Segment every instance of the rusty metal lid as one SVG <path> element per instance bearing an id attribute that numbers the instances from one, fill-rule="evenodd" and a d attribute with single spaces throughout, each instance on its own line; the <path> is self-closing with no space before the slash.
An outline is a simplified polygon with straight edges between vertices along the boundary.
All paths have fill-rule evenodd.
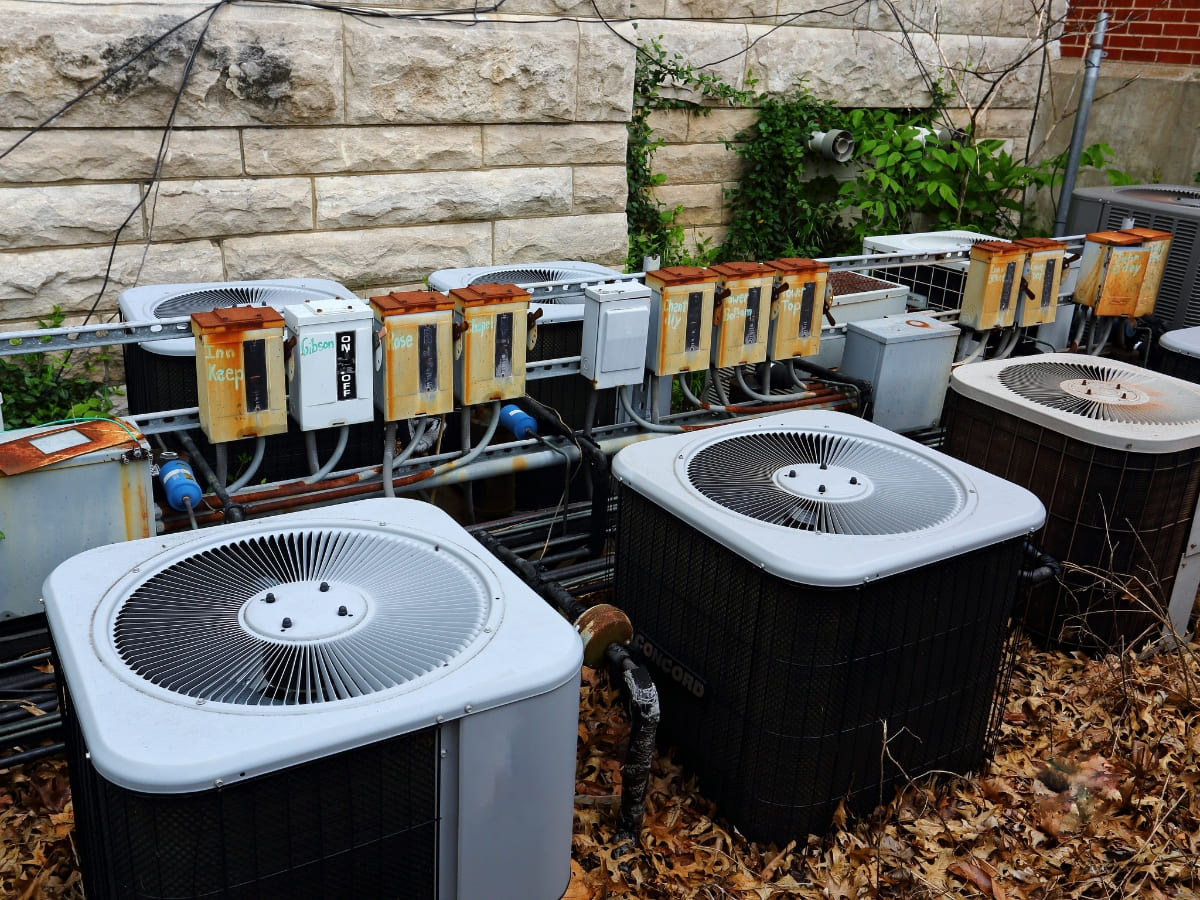
<path id="1" fill-rule="evenodd" d="M 369 298 L 370 306 L 384 318 L 392 315 L 430 312 L 453 309 L 454 301 L 439 291 L 416 290 L 395 292 Z"/>
<path id="2" fill-rule="evenodd" d="M 282 315 L 271 307 L 259 307 L 239 306 L 192 314 L 192 329 L 194 334 L 228 331 L 239 331 L 279 327 L 283 327 L 284 321 Z"/>
<path id="3" fill-rule="evenodd" d="M 114 420 L 90 419 L 66 424 L 60 427 L 46 426 L 7 432 L 0 436 L 0 476 L 11 476 L 42 468 L 97 451 L 131 444 L 138 447 L 143 436 L 127 423 Z"/>
<path id="4" fill-rule="evenodd" d="M 676 266 L 651 271 L 646 273 L 646 280 L 649 285 L 652 281 L 662 286 L 673 286 L 691 284 L 713 283 L 717 281 L 719 277 L 716 273 L 709 269 L 693 266 Z"/>
<path id="5" fill-rule="evenodd" d="M 1007 256 L 1024 254 L 1028 249 L 1016 243 L 1007 241 L 983 241 L 972 245 L 970 252 L 970 258 L 980 260 L 988 260 L 997 256 Z"/>
<path id="6" fill-rule="evenodd" d="M 1028 237 L 1015 240 L 1013 243 L 1028 250 L 1035 251 L 1048 251 L 1065 250 L 1068 245 L 1064 242 L 1050 238 L 1040 237 Z"/>
<path id="7" fill-rule="evenodd" d="M 480 284 L 450 289 L 450 296 L 456 304 L 461 304 L 465 306 L 472 306 L 511 302 L 529 301 L 530 295 L 528 291 L 514 284 Z"/>
<path id="8" fill-rule="evenodd" d="M 1124 234 L 1135 235 L 1143 242 L 1154 242 L 1167 240 L 1171 240 L 1173 236 L 1171 232 L 1154 229 L 1138 227 L 1122 229 L 1120 233 Z"/>
<path id="9" fill-rule="evenodd" d="M 771 259 L 764 264 L 784 274 L 802 274 L 809 273 L 818 274 L 822 272 L 827 272 L 830 268 L 828 264 L 813 259 L 797 257 Z"/>
<path id="10" fill-rule="evenodd" d="M 1139 244 L 1142 239 L 1138 236 L 1127 232 L 1113 231 L 1100 231 L 1086 234 L 1086 241 L 1095 244 L 1118 246 L 1131 246 Z"/>
<path id="11" fill-rule="evenodd" d="M 725 281 L 742 278 L 774 277 L 776 273 L 775 269 L 769 265 L 756 262 L 730 262 L 710 266 L 709 271 L 718 273 Z"/>

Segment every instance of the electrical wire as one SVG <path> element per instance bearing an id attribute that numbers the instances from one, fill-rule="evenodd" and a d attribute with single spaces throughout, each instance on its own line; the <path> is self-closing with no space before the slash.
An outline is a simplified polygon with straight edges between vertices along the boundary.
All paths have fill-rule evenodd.
<path id="1" fill-rule="evenodd" d="M 263 460 L 265 454 L 266 438 L 261 436 L 256 439 L 252 458 L 243 473 L 227 489 L 228 494 L 233 494 L 245 487 L 257 472 Z"/>

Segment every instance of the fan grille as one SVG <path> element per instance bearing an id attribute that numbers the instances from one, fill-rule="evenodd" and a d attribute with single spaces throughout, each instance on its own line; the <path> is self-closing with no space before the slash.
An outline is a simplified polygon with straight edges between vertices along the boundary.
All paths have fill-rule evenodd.
<path id="1" fill-rule="evenodd" d="M 1152 373 L 1106 365 L 1060 362 L 1031 362 L 1011 365 L 1001 370 L 998 377 L 1001 384 L 1018 395 L 1041 406 L 1098 421 L 1137 425 L 1184 425 L 1200 422 L 1200 397 L 1186 387 L 1158 377 Z"/>
<path id="2" fill-rule="evenodd" d="M 406 684 L 448 664 L 480 639 L 492 605 L 491 594 L 477 571 L 444 546 L 360 527 L 275 533 L 229 542 L 199 551 L 163 568 L 134 589 L 119 607 L 113 626 L 113 644 L 126 665 L 140 678 L 184 697 L 245 706 L 288 706 L 346 700 Z"/>
<path id="3" fill-rule="evenodd" d="M 299 303 L 309 299 L 331 299 L 335 296 L 325 291 L 278 285 L 231 285 L 184 292 L 166 299 L 154 308 L 155 318 L 163 319 L 237 306 L 283 305 Z"/>
<path id="4" fill-rule="evenodd" d="M 578 278 L 596 277 L 594 273 L 566 269 L 527 267 L 528 268 L 495 269 L 471 279 L 470 285 L 475 285 L 499 282 L 520 285 L 545 282 L 568 280 Z"/>
<path id="5" fill-rule="evenodd" d="M 687 476 L 692 486 L 703 496 L 736 513 L 771 524 L 821 533 L 867 536 L 911 533 L 934 527 L 951 519 L 965 507 L 965 490 L 948 471 L 921 456 L 895 446 L 827 432 L 780 431 L 749 434 L 722 439 L 699 450 L 687 463 Z"/>

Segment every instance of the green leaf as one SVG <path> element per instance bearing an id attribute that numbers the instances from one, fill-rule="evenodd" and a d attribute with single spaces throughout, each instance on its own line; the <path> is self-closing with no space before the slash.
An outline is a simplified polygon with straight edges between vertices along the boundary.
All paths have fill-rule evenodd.
<path id="1" fill-rule="evenodd" d="M 958 210 L 959 202 L 956 193 L 951 189 L 949 185 L 943 183 L 939 185 L 939 193 L 942 199 L 952 207 Z"/>

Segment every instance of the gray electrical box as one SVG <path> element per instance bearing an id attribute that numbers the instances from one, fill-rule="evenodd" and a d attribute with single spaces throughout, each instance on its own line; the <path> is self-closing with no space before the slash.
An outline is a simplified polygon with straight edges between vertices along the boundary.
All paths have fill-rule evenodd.
<path id="1" fill-rule="evenodd" d="M 845 348 L 840 371 L 846 375 L 870 381 L 873 388 L 873 421 L 893 431 L 907 432 L 937 425 L 941 415 L 959 330 L 933 317 L 915 314 L 848 323 Z"/>
<path id="2" fill-rule="evenodd" d="M 16 618 L 41 612 L 42 582 L 57 565 L 84 550 L 125 540 L 149 537 L 156 533 L 149 446 L 131 423 L 105 420 L 91 420 L 70 424 L 0 432 L 0 619 Z"/>

